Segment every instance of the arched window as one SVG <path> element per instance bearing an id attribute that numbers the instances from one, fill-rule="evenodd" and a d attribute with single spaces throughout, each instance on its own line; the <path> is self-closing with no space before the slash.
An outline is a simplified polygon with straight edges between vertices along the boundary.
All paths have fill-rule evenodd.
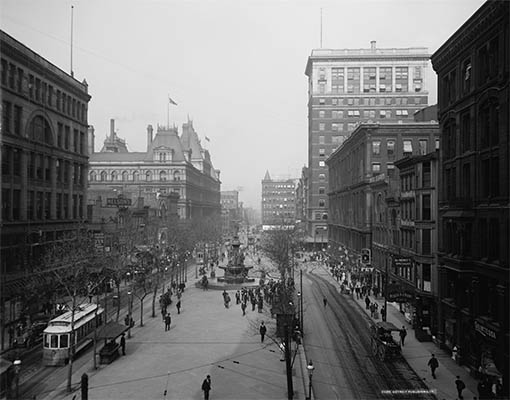
<path id="1" fill-rule="evenodd" d="M 107 179 L 107 175 L 106 171 L 102 171 L 100 174 L 100 180 L 102 181 L 106 181 Z"/>
<path id="2" fill-rule="evenodd" d="M 146 174 L 146 181 L 151 181 L 152 179 L 152 175 L 150 171 L 147 171 Z"/>
<path id="3" fill-rule="evenodd" d="M 380 192 L 377 196 L 376 205 L 376 221 L 379 222 L 383 222 L 383 212 L 384 214 L 383 205 L 382 195 Z"/>
<path id="4" fill-rule="evenodd" d="M 92 171 L 89 175 L 89 181 L 92 182 L 96 181 L 96 172 Z"/>
<path id="5" fill-rule="evenodd" d="M 328 219 L 328 215 L 329 214 L 325 213 L 322 215 L 322 218 L 323 220 L 327 220 Z"/>
<path id="6" fill-rule="evenodd" d="M 123 171 L 122 174 L 122 181 L 128 181 L 128 173 L 127 171 Z"/>
<path id="7" fill-rule="evenodd" d="M 167 178 L 166 173 L 165 171 L 160 171 L 159 176 L 159 180 L 162 181 L 166 181 Z"/>
<path id="8" fill-rule="evenodd" d="M 179 181 L 180 179 L 180 171 L 176 170 L 175 172 L 174 170 L 173 177 L 174 181 Z"/>
<path id="9" fill-rule="evenodd" d="M 29 124 L 28 135 L 31 140 L 49 145 L 53 145 L 53 139 L 51 129 L 49 124 L 47 120 L 42 116 L 35 116 Z"/>
<path id="10" fill-rule="evenodd" d="M 111 181 L 113 181 L 117 180 L 117 177 L 118 175 L 116 171 L 113 171 L 111 174 Z"/>
<path id="11" fill-rule="evenodd" d="M 133 174 L 133 181 L 135 181 L 135 182 L 139 180 L 139 173 L 136 171 L 134 171 Z"/>

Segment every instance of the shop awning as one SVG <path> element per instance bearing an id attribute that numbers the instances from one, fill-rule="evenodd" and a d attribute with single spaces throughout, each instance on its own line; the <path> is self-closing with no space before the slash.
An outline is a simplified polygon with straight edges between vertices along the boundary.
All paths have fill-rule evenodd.
<path id="1" fill-rule="evenodd" d="M 474 212 L 470 211 L 458 210 L 449 210 L 451 211 L 447 211 L 441 216 L 444 218 L 473 218 L 474 216 Z"/>
<path id="2" fill-rule="evenodd" d="M 13 364 L 12 362 L 1 357 L 0 358 L 0 375 L 3 375 Z"/>

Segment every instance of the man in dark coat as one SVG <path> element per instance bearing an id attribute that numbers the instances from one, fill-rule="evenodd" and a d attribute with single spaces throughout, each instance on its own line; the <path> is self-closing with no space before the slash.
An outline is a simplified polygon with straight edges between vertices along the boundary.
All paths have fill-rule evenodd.
<path id="1" fill-rule="evenodd" d="M 402 326 L 402 330 L 401 328 L 399 332 L 400 338 L 400 343 L 402 347 L 404 346 L 405 338 L 407 334 L 407 330 L 406 330 L 405 326 Z"/>
<path id="2" fill-rule="evenodd" d="M 204 393 L 204 400 L 209 400 L 209 393 L 211 389 L 211 379 L 210 375 L 207 375 L 207 376 L 204 380 L 201 387 Z"/>
<path id="3" fill-rule="evenodd" d="M 178 300 L 177 304 L 176 302 L 176 306 L 178 313 L 179 314 L 180 314 L 181 306 L 181 300 Z"/>
<path id="4" fill-rule="evenodd" d="M 259 330 L 261 338 L 261 343 L 265 342 L 264 341 L 265 333 L 266 335 L 267 330 L 266 326 L 265 326 L 263 321 L 262 320 Z"/>
<path id="5" fill-rule="evenodd" d="M 455 383 L 458 394 L 458 398 L 461 399 L 463 399 L 462 392 L 466 385 L 465 384 L 460 378 L 460 376 L 456 376 L 456 378 Z"/>
<path id="6" fill-rule="evenodd" d="M 126 343 L 125 334 L 123 333 L 120 340 L 120 344 L 122 351 L 123 355 L 126 355 L 125 349 L 126 347 Z"/>
<path id="7" fill-rule="evenodd" d="M 371 302 L 368 296 L 366 296 L 365 299 L 366 309 L 369 310 L 369 307 Z"/>
<path id="8" fill-rule="evenodd" d="M 167 313 L 166 317 L 165 315 L 165 331 L 166 331 L 170 330 L 171 320 L 171 318 L 170 313 Z"/>
<path id="9" fill-rule="evenodd" d="M 431 373 L 433 378 L 436 379 L 435 370 L 438 368 L 439 364 L 437 359 L 433 353 L 432 356 L 430 360 L 428 362 L 428 366 L 430 367 Z"/>

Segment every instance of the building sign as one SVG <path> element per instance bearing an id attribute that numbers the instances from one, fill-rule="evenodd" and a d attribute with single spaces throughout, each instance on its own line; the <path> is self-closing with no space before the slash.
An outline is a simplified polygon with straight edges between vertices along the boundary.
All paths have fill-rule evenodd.
<path id="1" fill-rule="evenodd" d="M 107 198 L 107 204 L 106 202 L 107 207 L 124 207 L 131 206 L 131 199 L 119 197 L 120 198 Z"/>
<path id="2" fill-rule="evenodd" d="M 393 259 L 393 263 L 394 267 L 404 267 L 404 268 L 413 266 L 412 265 L 412 261 L 411 258 L 407 258 L 397 257 Z"/>
<path id="3" fill-rule="evenodd" d="M 484 336 L 490 338 L 494 340 L 496 340 L 496 332 L 489 328 L 481 324 L 477 321 L 475 321 L 474 324 L 475 330 Z"/>
<path id="4" fill-rule="evenodd" d="M 387 301 L 391 302 L 404 303 L 411 303 L 414 297 L 413 293 L 407 292 L 402 292 L 404 291 L 400 292 L 388 292 L 388 294 Z"/>

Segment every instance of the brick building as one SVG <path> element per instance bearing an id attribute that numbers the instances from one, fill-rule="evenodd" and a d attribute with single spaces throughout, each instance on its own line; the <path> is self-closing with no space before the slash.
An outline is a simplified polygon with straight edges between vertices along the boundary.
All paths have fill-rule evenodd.
<path id="1" fill-rule="evenodd" d="M 6 33 L 0 30 L 2 115 L 1 136 L 2 162 L 1 201 L 2 205 L 0 250 L 1 314 L 1 332 L 3 340 L 5 328 L 37 310 L 38 304 L 34 304 L 31 310 L 20 310 L 19 296 L 24 287 L 25 266 L 37 264 L 46 246 L 64 237 L 65 233 L 76 228 L 77 223 L 84 220 L 86 207 L 88 155 L 87 144 L 87 111 L 90 98 L 86 81 L 80 82 Z"/>
<path id="2" fill-rule="evenodd" d="M 429 55 L 426 48 L 377 48 L 374 40 L 369 49 L 314 49 L 308 59 L 305 73 L 308 78 L 308 154 L 309 182 L 306 219 L 308 240 L 314 242 L 318 240 L 324 245 L 327 241 L 327 235 L 316 235 L 317 227 L 322 228 L 327 227 L 328 213 L 328 171 L 325 161 L 343 142 L 354 130 L 358 123 L 382 121 L 395 122 L 412 120 L 413 114 L 428 104 L 427 77 Z"/>
<path id="3" fill-rule="evenodd" d="M 506 1 L 487 1 L 432 55 L 433 67 L 438 75 L 438 106 L 442 140 L 440 163 L 441 180 L 439 202 L 439 258 L 441 309 L 439 340 L 449 349 L 459 347 L 459 362 L 469 367 L 473 372 L 503 377 L 504 394 L 508 395 L 509 359 L 509 210 L 509 68 L 509 13 L 510 3 Z"/>

